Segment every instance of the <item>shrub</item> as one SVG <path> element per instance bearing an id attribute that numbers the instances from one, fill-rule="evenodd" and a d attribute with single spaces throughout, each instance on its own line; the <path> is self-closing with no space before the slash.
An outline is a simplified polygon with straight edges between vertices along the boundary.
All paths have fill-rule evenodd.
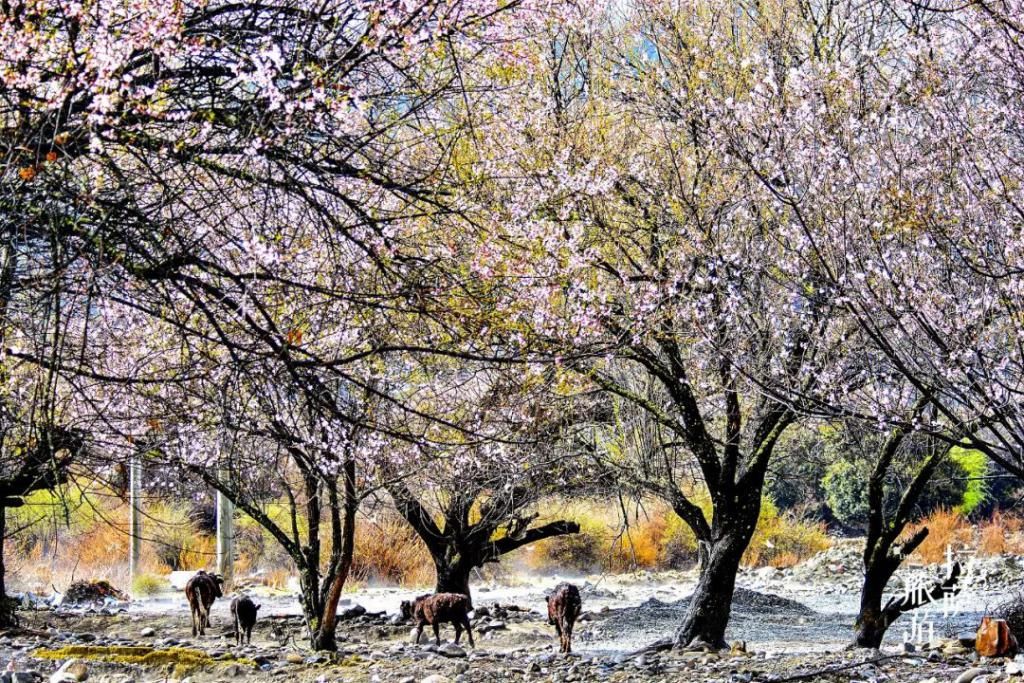
<path id="1" fill-rule="evenodd" d="M 860 526 L 866 522 L 868 513 L 865 482 L 871 471 L 865 467 L 863 461 L 855 462 L 847 460 L 837 460 L 827 468 L 822 484 L 825 494 L 825 499 L 835 518 L 845 525 Z"/>
<path id="2" fill-rule="evenodd" d="M 247 515 L 241 514 L 236 517 L 234 543 L 237 561 L 244 570 L 252 573 L 285 569 L 292 570 L 294 565 L 288 554 L 264 527 Z M 264 506 L 263 511 L 268 517 L 286 529 L 290 528 L 286 506 L 278 503 L 271 503 Z M 298 521 L 299 533 L 304 534 L 306 530 L 305 520 L 300 517 Z"/>
<path id="3" fill-rule="evenodd" d="M 823 456 L 825 437 L 835 429 L 824 425 L 816 428 L 797 425 L 785 431 L 775 448 L 777 456 L 772 458 L 765 484 L 765 494 L 783 511 L 795 508 L 820 511 L 825 497 L 821 479 L 826 475 L 827 460 Z"/>
<path id="4" fill-rule="evenodd" d="M 763 499 L 758 524 L 753 537 L 744 555 L 743 562 L 749 566 L 772 566 L 780 568 L 793 566 L 803 559 L 827 549 L 830 545 L 824 523 L 809 521 L 795 509 L 782 514 L 771 501 Z"/>
<path id="5" fill-rule="evenodd" d="M 387 513 L 374 518 L 364 520 L 357 526 L 351 576 L 353 580 L 367 582 L 383 582 L 419 586 L 428 585 L 434 581 L 435 572 L 429 552 L 409 525 L 395 514 Z"/>
<path id="6" fill-rule="evenodd" d="M 984 454 L 976 450 L 970 450 L 955 446 L 950 452 L 950 458 L 958 465 L 966 480 L 965 489 L 958 510 L 965 515 L 969 515 L 988 501 L 990 494 L 988 483 L 985 477 L 988 473 L 989 467 L 989 460 Z"/>
<path id="7" fill-rule="evenodd" d="M 988 520 L 978 526 L 978 552 L 983 555 L 1016 554 L 1024 554 L 1024 537 L 1022 533 L 1024 522 L 1020 517 L 1006 514 L 996 510 Z"/>
<path id="8" fill-rule="evenodd" d="M 994 611 L 994 615 L 998 618 L 1005 619 L 1011 632 L 1019 642 L 1024 636 L 1024 593 L 1019 591 L 1003 603 L 997 606 Z"/>
<path id="9" fill-rule="evenodd" d="M 149 573 L 142 573 L 135 577 L 132 583 L 132 587 L 131 592 L 134 597 L 155 595 L 167 589 L 169 585 L 165 577 Z"/>
<path id="10" fill-rule="evenodd" d="M 913 554 L 921 561 L 927 563 L 942 563 L 946 558 L 948 548 L 953 553 L 969 547 L 973 544 L 973 529 L 964 517 L 958 511 L 947 509 L 941 509 L 932 513 L 929 517 L 914 525 L 909 525 L 902 537 L 907 539 L 922 527 L 927 526 L 929 534 Z"/>
<path id="11" fill-rule="evenodd" d="M 209 566 L 215 555 L 215 541 L 210 535 L 201 533 L 197 521 L 189 508 L 181 504 L 156 501 L 145 506 L 144 535 L 152 547 L 159 561 L 174 570 L 202 569 Z"/>
<path id="12" fill-rule="evenodd" d="M 830 464 L 822 481 L 826 501 L 835 518 L 844 525 L 863 529 L 868 517 L 867 483 L 876 464 L 870 459 L 856 458 L 838 460 Z M 918 515 L 926 515 L 936 510 L 954 508 L 968 513 L 985 500 L 984 486 L 969 487 L 969 468 L 977 468 L 977 462 L 973 455 L 952 456 L 941 461 L 916 504 Z M 896 461 L 886 475 L 883 503 L 887 515 L 892 513 L 898 506 L 906 484 L 916 472 L 920 461 L 903 458 Z"/>
<path id="13" fill-rule="evenodd" d="M 648 501 L 624 522 L 621 507 L 593 502 L 569 504 L 560 514 L 579 523 L 582 529 L 579 534 L 551 539 L 535 544 L 527 563 L 535 570 L 557 567 L 579 571 L 619 572 L 640 569 L 672 569 L 692 565 L 697 559 L 697 545 L 695 536 L 669 506 L 659 501 Z M 751 566 L 789 566 L 828 547 L 829 541 L 822 523 L 806 521 L 796 510 L 782 514 L 767 498 L 763 501 L 759 523 L 743 561 Z M 698 503 L 707 508 L 710 504 L 698 497 Z"/>

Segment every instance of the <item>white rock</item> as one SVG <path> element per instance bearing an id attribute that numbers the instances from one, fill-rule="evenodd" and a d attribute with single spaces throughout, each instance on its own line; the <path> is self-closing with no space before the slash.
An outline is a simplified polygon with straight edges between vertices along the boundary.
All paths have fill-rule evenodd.
<path id="1" fill-rule="evenodd" d="M 76 683 L 81 681 L 85 681 L 88 677 L 88 670 L 85 664 L 81 660 L 75 659 L 69 659 L 62 664 L 50 677 L 50 683 Z"/>

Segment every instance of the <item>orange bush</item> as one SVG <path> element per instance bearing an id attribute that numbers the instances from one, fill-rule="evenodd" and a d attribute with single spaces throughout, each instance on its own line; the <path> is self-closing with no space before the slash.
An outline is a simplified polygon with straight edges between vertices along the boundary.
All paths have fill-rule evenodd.
<path id="1" fill-rule="evenodd" d="M 979 553 L 986 555 L 1007 554 L 1024 554 L 1024 521 L 1018 516 L 1009 514 L 996 510 L 988 521 L 981 524 L 979 534 Z"/>
<path id="2" fill-rule="evenodd" d="M 409 525 L 395 515 L 385 514 L 378 517 L 364 520 L 357 526 L 351 576 L 354 581 L 394 583 L 419 586 L 433 584 L 435 573 L 432 560 L 426 548 Z"/>
<path id="3" fill-rule="evenodd" d="M 274 569 L 265 572 L 261 577 L 261 581 L 263 585 L 280 590 L 286 589 L 288 581 L 292 574 L 291 570 L 285 569 Z"/>
<path id="4" fill-rule="evenodd" d="M 929 534 L 916 550 L 913 556 L 925 563 L 942 563 L 946 558 L 948 548 L 954 552 L 970 548 L 973 544 L 973 529 L 966 519 L 958 512 L 948 509 L 941 509 L 934 512 L 924 520 L 914 525 L 909 525 L 902 538 L 908 538 L 924 526 L 928 528 Z"/>
<path id="5" fill-rule="evenodd" d="M 200 534 L 195 536 L 193 540 L 181 547 L 178 554 L 178 566 L 183 570 L 195 570 L 208 568 L 216 559 L 216 541 L 211 535 Z"/>
<path id="6" fill-rule="evenodd" d="M 803 558 L 795 552 L 790 551 L 780 553 L 771 558 L 768 562 L 768 566 L 780 569 L 792 567 L 799 563 Z"/>

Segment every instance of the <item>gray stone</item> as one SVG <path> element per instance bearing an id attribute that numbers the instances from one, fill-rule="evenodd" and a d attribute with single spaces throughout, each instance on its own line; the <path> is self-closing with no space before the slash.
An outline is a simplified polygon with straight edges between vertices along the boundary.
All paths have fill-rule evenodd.
<path id="1" fill-rule="evenodd" d="M 445 657 L 458 658 L 462 658 L 467 656 L 466 651 L 461 647 L 453 643 L 446 643 L 439 648 L 438 652 Z"/>
<path id="2" fill-rule="evenodd" d="M 150 637 L 155 636 L 156 632 L 154 628 L 150 627 L 145 627 L 140 632 L 140 637 Z"/>
<path id="3" fill-rule="evenodd" d="M 970 683 L 979 677 L 989 672 L 988 670 L 980 667 L 973 667 L 964 671 L 955 679 L 955 683 Z"/>

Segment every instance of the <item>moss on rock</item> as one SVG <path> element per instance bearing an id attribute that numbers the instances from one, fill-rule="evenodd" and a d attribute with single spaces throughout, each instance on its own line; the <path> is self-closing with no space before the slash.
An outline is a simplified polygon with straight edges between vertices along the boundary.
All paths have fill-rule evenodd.
<path id="1" fill-rule="evenodd" d="M 173 667 L 175 676 L 182 676 L 195 669 L 220 663 L 227 662 L 255 667 L 255 662 L 248 659 L 225 656 L 214 658 L 204 651 L 187 648 L 169 648 L 161 649 L 145 646 L 113 646 L 72 645 L 54 649 L 40 649 L 33 651 L 32 655 L 37 658 L 54 660 L 75 658 L 116 663 L 160 667 Z"/>

